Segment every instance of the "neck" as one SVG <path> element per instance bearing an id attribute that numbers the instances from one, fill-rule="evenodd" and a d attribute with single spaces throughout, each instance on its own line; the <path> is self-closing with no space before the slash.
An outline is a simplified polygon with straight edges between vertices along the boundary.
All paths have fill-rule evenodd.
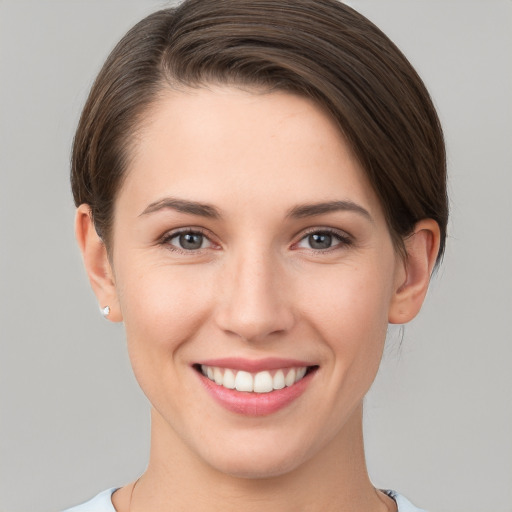
<path id="1" fill-rule="evenodd" d="M 175 433 L 169 431 L 169 427 L 156 411 L 152 410 L 152 443 L 148 469 L 137 484 L 130 511 L 147 510 L 169 511 L 174 510 L 225 512 L 238 511 L 254 512 L 264 509 L 286 512 L 301 510 L 312 512 L 342 511 L 354 510 L 375 511 L 390 510 L 388 501 L 371 485 L 365 463 L 362 430 L 362 407 L 358 407 L 343 430 L 312 458 L 287 473 L 269 478 L 242 478 L 222 473 L 199 459 Z"/>

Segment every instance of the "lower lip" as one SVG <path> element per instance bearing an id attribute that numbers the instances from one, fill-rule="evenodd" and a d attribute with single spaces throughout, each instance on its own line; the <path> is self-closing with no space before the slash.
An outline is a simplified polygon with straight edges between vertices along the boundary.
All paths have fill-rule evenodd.
<path id="1" fill-rule="evenodd" d="M 197 372 L 202 383 L 211 396 L 222 406 L 229 411 L 242 415 L 251 416 L 265 416 L 276 412 L 286 407 L 302 395 L 310 382 L 314 372 L 309 373 L 299 381 L 291 386 L 265 393 L 245 392 L 224 388 Z"/>

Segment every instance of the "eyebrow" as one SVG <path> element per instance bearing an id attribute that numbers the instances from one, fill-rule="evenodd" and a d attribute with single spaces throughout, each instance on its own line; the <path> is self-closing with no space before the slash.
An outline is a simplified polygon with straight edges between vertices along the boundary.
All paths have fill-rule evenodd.
<path id="1" fill-rule="evenodd" d="M 339 211 L 347 211 L 354 212 L 364 217 L 373 222 L 373 219 L 368 211 L 358 204 L 351 201 L 340 201 L 342 200 L 317 203 L 298 205 L 288 211 L 287 217 L 296 219 L 300 218 L 311 217 Z M 169 197 L 157 201 L 147 206 L 139 216 L 141 216 L 167 209 L 172 209 L 179 212 L 216 219 L 220 219 L 221 215 L 218 209 L 213 206 L 208 204 Z"/>
<path id="2" fill-rule="evenodd" d="M 197 202 L 169 197 L 149 204 L 139 216 L 141 216 L 167 209 L 172 209 L 179 212 L 199 216 L 216 219 L 219 219 L 221 216 L 218 210 L 214 206 Z"/>
<path id="3" fill-rule="evenodd" d="M 300 218 L 316 216 L 339 211 L 347 211 L 356 213 L 368 219 L 369 221 L 374 222 L 373 218 L 367 210 L 358 204 L 351 201 L 344 201 L 341 200 L 337 201 L 331 201 L 311 204 L 297 205 L 288 212 L 287 216 L 293 218 Z"/>

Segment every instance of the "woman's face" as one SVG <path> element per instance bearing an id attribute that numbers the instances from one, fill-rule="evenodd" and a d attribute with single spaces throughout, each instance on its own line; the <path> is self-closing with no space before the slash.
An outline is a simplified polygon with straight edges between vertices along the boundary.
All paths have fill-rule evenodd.
<path id="1" fill-rule="evenodd" d="M 118 303 L 126 326 L 129 351 L 136 377 L 154 409 L 154 435 L 169 446 L 177 446 L 196 460 L 225 473 L 253 477 L 282 474 L 300 466 L 350 434 L 360 415 L 360 405 L 378 370 L 394 294 L 404 277 L 403 263 L 395 252 L 379 202 L 360 167 L 333 122 L 311 101 L 291 94 L 250 92 L 224 86 L 183 92 L 169 92 L 151 109 L 138 136 L 127 175 L 115 205 L 112 262 Z"/>

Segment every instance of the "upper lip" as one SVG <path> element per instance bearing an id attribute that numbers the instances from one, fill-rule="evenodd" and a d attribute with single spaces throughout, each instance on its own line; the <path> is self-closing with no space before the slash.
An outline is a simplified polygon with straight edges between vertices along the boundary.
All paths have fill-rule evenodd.
<path id="1" fill-rule="evenodd" d="M 314 366 L 314 364 L 302 360 L 282 358 L 266 358 L 254 360 L 236 357 L 229 357 L 225 358 L 218 358 L 199 361 L 195 364 L 200 365 L 246 371 L 252 373 L 268 370 L 273 370 L 296 367 L 303 367 Z"/>

